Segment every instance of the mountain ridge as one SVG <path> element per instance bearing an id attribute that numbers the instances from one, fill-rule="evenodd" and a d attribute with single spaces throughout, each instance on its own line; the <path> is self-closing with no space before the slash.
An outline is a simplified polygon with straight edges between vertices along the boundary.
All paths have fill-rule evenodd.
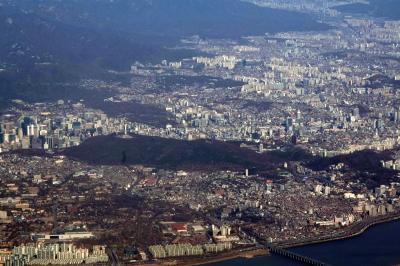
<path id="1" fill-rule="evenodd" d="M 46 99 L 58 100 L 60 89 L 65 96 L 65 89 L 56 84 L 78 82 L 83 78 L 101 79 L 109 74 L 109 70 L 126 71 L 136 61 L 158 63 L 163 60 L 174 61 L 199 55 L 199 51 L 179 49 L 169 49 L 178 45 L 182 38 L 199 34 L 203 38 L 239 38 L 250 35 L 262 35 L 266 32 L 273 32 L 293 30 L 325 30 L 328 26 L 318 23 L 307 15 L 293 12 L 263 8 L 237 0 L 87 0 L 83 1 L 73 0 L 17 0 L 0 0 L 0 70 L 0 92 L 2 96 L 1 103 L 6 103 L 15 97 L 25 96 L 27 86 L 31 95 L 36 94 L 41 95 L 43 84 L 54 87 L 54 93 L 49 89 L 45 89 Z M 24 97 L 23 100 L 40 99 L 44 97 Z"/>

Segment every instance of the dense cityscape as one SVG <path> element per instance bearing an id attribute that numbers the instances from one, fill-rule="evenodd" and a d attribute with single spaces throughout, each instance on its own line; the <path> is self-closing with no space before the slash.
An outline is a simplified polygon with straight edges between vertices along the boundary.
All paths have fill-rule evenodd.
<path id="1" fill-rule="evenodd" d="M 156 62 L 134 62 L 129 69 L 113 72 L 126 80 L 81 79 L 77 87 L 101 99 L 95 105 L 87 99 L 75 100 L 61 98 L 45 102 L 29 102 L 15 98 L 2 114 L 0 124 L 0 266 L 92 264 L 97 265 L 138 265 L 172 263 L 179 265 L 193 265 L 230 258 L 267 255 L 269 245 L 283 248 L 352 236 L 362 232 L 368 224 L 400 218 L 400 21 L 343 13 L 337 6 L 361 1 L 297 1 L 255 0 L 249 2 L 265 7 L 317 14 L 329 28 L 323 31 L 292 31 L 245 37 L 239 40 L 204 38 L 198 36 L 184 37 L 175 48 L 197 51 L 198 55 L 176 60 L 163 60 Z M 210 157 L 209 152 L 231 146 L 233 151 L 220 152 L 215 158 L 177 164 L 170 155 L 180 151 L 172 145 L 177 142 L 186 144 L 184 157 L 198 156 Z M 133 141 L 150 143 L 153 147 L 142 147 L 138 156 L 154 153 L 157 162 L 137 161 L 128 148 Z M 113 152 L 107 142 L 120 144 L 117 157 L 109 161 L 107 156 Z M 150 111 L 138 115 L 141 108 Z"/>

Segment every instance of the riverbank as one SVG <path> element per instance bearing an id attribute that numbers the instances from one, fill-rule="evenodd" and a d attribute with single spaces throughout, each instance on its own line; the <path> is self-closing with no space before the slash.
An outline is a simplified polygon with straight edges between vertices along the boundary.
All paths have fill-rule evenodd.
<path id="1" fill-rule="evenodd" d="M 277 243 L 276 246 L 282 248 L 292 248 L 309 246 L 353 238 L 362 234 L 367 230 L 372 227 L 379 224 L 388 223 L 396 220 L 400 220 L 400 213 L 397 213 L 362 221 L 354 224 L 345 230 L 336 235 L 329 235 L 322 237 L 312 239 L 308 239 L 300 241 L 294 241 L 286 243 Z M 256 257 L 269 255 L 269 251 L 266 249 L 260 249 L 252 248 L 254 249 L 240 250 L 235 250 L 213 256 L 201 258 L 187 258 L 187 260 L 179 260 L 167 261 L 150 264 L 141 264 L 146 266 L 155 265 L 169 265 L 180 266 L 203 265 L 218 263 L 224 263 L 227 261 L 244 258 L 249 259 Z"/>
<path id="2" fill-rule="evenodd" d="M 337 241 L 332 241 L 319 244 L 302 246 L 289 249 L 290 251 L 300 255 L 312 258 L 316 260 L 321 261 L 330 265 L 353 265 L 374 266 L 378 265 L 383 266 L 391 266 L 400 264 L 400 240 L 397 236 L 400 231 L 400 220 L 394 220 L 394 221 L 382 223 L 371 227 L 359 236 Z M 259 257 L 248 260 L 238 258 L 233 260 L 207 265 L 208 266 L 263 266 L 267 265 L 282 266 L 292 265 L 295 266 L 303 266 L 304 264 L 295 261 L 289 258 L 271 253 L 271 256 Z"/>
<path id="3" fill-rule="evenodd" d="M 140 266 L 161 266 L 159 265 L 166 266 L 197 266 L 227 261 L 235 259 L 242 258 L 250 259 L 256 257 L 263 256 L 267 256 L 269 253 L 268 249 L 260 248 L 249 248 L 251 249 L 238 250 L 234 250 L 211 256 L 207 257 L 187 258 L 172 260 L 166 260 L 155 263 L 151 263 L 133 264 L 131 265 Z"/>
<path id="4" fill-rule="evenodd" d="M 309 239 L 298 241 L 293 241 L 286 243 L 280 243 L 274 244 L 278 247 L 283 248 L 291 248 L 304 246 L 318 244 L 335 241 L 352 238 L 360 235 L 372 226 L 397 220 L 400 220 L 400 213 L 393 214 L 375 218 L 373 219 L 363 220 L 350 226 L 344 231 L 341 232 L 336 235 L 329 235 L 321 237 Z"/>
<path id="5" fill-rule="evenodd" d="M 234 251 L 230 252 L 232 254 L 224 254 L 226 255 L 216 257 L 212 259 L 207 259 L 203 260 L 195 261 L 194 260 L 187 264 L 179 264 L 179 266 L 196 266 L 203 265 L 220 262 L 226 261 L 228 260 L 240 258 L 251 259 L 255 257 L 261 256 L 265 256 L 269 255 L 269 253 L 268 249 L 262 249 L 258 248 L 253 250 L 243 251 L 238 253 Z"/>

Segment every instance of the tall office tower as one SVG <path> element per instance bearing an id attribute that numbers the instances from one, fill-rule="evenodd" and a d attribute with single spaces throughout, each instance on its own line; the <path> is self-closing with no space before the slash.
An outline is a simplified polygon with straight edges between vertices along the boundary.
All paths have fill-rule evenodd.
<path id="1" fill-rule="evenodd" d="M 28 135 L 28 127 L 34 124 L 34 120 L 32 118 L 28 117 L 24 117 L 20 123 L 20 127 L 22 128 L 23 132 L 23 133 L 25 136 Z"/>
<path id="2" fill-rule="evenodd" d="M 35 125 L 33 127 L 33 132 L 35 137 L 39 137 L 40 133 L 39 135 L 40 131 L 39 126 Z"/>
<path id="3" fill-rule="evenodd" d="M 302 116 L 301 113 L 301 111 L 299 110 L 297 110 L 296 117 L 297 120 L 300 120 Z"/>
<path id="4" fill-rule="evenodd" d="M 54 137 L 52 136 L 46 136 L 45 139 L 45 143 L 47 143 L 49 149 L 53 149 L 54 147 Z"/>
<path id="5" fill-rule="evenodd" d="M 291 117 L 287 117 L 286 120 L 285 124 L 285 128 L 286 132 L 290 131 L 292 129 L 293 125 L 293 119 Z"/>
<path id="6" fill-rule="evenodd" d="M 359 118 L 360 115 L 359 108 L 357 107 L 353 109 L 353 116 L 356 116 L 354 117 Z"/>
<path id="7" fill-rule="evenodd" d="M 397 121 L 395 122 L 400 123 L 400 106 L 397 111 Z"/>
<path id="8" fill-rule="evenodd" d="M 26 135 L 29 136 L 34 136 L 35 134 L 35 127 L 32 123 L 32 125 L 28 125 L 27 128 Z"/>
<path id="9" fill-rule="evenodd" d="M 20 141 L 22 140 L 24 136 L 23 131 L 24 130 L 20 127 L 19 129 L 18 127 L 18 137 Z"/>
<path id="10" fill-rule="evenodd" d="M 21 142 L 21 148 L 24 149 L 29 149 L 30 147 L 30 138 L 26 136 L 25 136 L 20 140 Z"/>

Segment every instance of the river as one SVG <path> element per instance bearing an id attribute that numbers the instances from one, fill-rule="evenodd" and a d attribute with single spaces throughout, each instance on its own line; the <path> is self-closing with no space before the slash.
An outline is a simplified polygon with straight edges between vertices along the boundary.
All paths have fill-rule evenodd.
<path id="1" fill-rule="evenodd" d="M 332 265 L 348 266 L 380 266 L 400 264 L 400 221 L 395 221 L 387 223 L 381 224 L 372 227 L 362 234 L 351 239 L 341 240 L 318 244 L 289 249 L 297 253 L 311 257 Z M 277 255 L 270 255 L 263 257 L 259 257 L 251 259 L 236 259 L 213 264 L 208 264 L 208 266 L 258 266 L 265 265 L 269 266 L 304 265 L 287 259 Z"/>

